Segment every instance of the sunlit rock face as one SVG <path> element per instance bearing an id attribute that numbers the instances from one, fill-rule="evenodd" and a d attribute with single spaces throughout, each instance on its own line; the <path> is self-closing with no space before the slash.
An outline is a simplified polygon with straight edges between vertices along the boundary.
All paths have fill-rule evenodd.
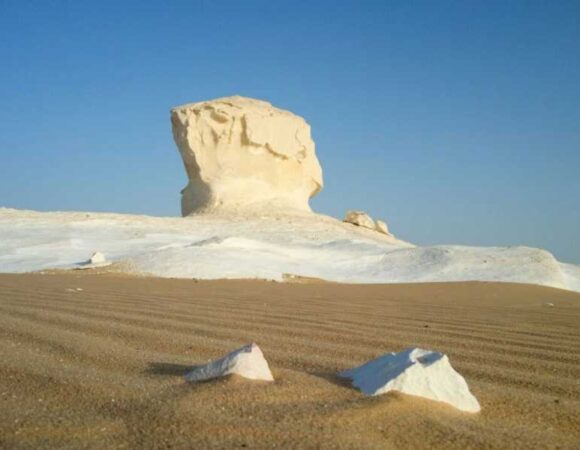
<path id="1" fill-rule="evenodd" d="M 267 362 L 261 350 L 256 343 L 251 343 L 232 352 L 220 359 L 212 361 L 207 364 L 194 367 L 185 377 L 190 382 L 198 382 L 223 377 L 230 375 L 237 375 L 247 379 L 256 380 L 273 381 L 274 379 Z"/>
<path id="2" fill-rule="evenodd" d="M 353 380 L 353 385 L 367 395 L 376 396 L 392 391 L 397 391 L 408 394 L 446 403 L 460 410 L 473 413 L 479 412 L 481 408 L 479 403 L 470 391 L 465 379 L 453 369 L 446 355 L 438 352 L 416 348 L 410 348 L 398 353 L 387 353 L 358 367 L 342 372 L 338 375 Z"/>
<path id="3" fill-rule="evenodd" d="M 234 96 L 175 107 L 171 111 L 173 135 L 182 157 L 189 180 L 188 184 L 182 191 L 182 215 L 220 210 L 244 211 L 248 210 L 289 211 L 295 210 L 310 211 L 309 200 L 321 190 L 323 185 L 322 171 L 315 153 L 315 145 L 311 137 L 310 127 L 302 117 L 274 107 L 269 102 L 238 96 Z"/>

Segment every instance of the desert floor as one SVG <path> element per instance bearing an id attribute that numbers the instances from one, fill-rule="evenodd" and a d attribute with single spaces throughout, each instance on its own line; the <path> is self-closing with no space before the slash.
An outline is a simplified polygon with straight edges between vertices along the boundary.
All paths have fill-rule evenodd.
<path id="1" fill-rule="evenodd" d="M 293 284 L 258 281 L 204 281 L 139 278 L 76 272 L 61 274 L 0 275 L 0 447 L 5 448 L 389 448 L 580 448 L 580 294 L 536 286 L 474 282 L 403 285 L 346 285 L 326 283 Z M 366 397 L 335 376 L 338 372 L 390 351 L 398 351 L 414 345 L 447 353 L 452 364 L 464 377 L 483 407 L 480 414 L 464 414 L 446 405 L 400 394 Z M 193 385 L 182 380 L 189 366 L 209 361 L 253 340 L 261 346 L 277 381 L 256 383 L 236 377 Z"/>

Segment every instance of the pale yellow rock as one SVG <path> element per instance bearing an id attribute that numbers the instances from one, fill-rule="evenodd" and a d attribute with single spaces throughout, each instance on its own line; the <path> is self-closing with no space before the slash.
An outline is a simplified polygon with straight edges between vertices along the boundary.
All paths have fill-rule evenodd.
<path id="1" fill-rule="evenodd" d="M 375 230 L 379 232 L 387 235 L 391 235 L 391 233 L 389 232 L 387 224 L 384 221 L 380 220 L 376 220 L 375 223 Z"/>
<path id="2" fill-rule="evenodd" d="M 310 127 L 304 119 L 288 111 L 275 108 L 269 102 L 238 96 L 234 96 L 176 107 L 171 110 L 173 135 L 182 157 L 189 180 L 188 184 L 182 191 L 182 215 L 222 210 L 229 211 L 265 210 L 270 211 L 289 211 L 293 210 L 310 211 L 309 200 L 323 188 L 322 170 L 315 154 L 315 146 L 310 133 Z"/>
<path id="3" fill-rule="evenodd" d="M 344 222 L 370 229 L 375 231 L 375 223 L 371 217 L 366 213 L 362 211 L 348 211 L 344 220 Z"/>

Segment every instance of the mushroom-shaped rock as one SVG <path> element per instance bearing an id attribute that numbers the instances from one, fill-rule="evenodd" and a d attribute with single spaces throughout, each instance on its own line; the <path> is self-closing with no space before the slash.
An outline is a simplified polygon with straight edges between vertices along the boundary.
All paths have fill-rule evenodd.
<path id="1" fill-rule="evenodd" d="M 353 385 L 367 395 L 374 396 L 393 391 L 409 394 L 447 403 L 460 410 L 474 413 L 480 411 L 480 406 L 476 398 L 472 395 L 464 378 L 452 368 L 446 355 L 437 352 L 415 348 L 411 348 L 399 353 L 389 353 L 355 368 L 342 372 L 338 375 L 352 380 Z"/>
<path id="2" fill-rule="evenodd" d="M 205 365 L 196 367 L 185 375 L 186 380 L 192 382 L 197 382 L 235 374 L 248 379 L 257 380 L 273 381 L 274 379 L 270 370 L 267 362 L 260 348 L 255 343 L 251 343 L 234 351 L 222 358 L 211 362 Z"/>
<path id="3" fill-rule="evenodd" d="M 308 200 L 318 193 L 323 185 L 322 170 L 315 154 L 315 145 L 311 137 L 310 127 L 303 118 L 284 110 L 273 107 L 269 102 L 238 96 L 234 96 L 175 107 L 171 111 L 173 135 L 182 157 L 189 180 L 188 184 L 182 191 L 182 215 L 220 210 L 230 211 L 261 210 L 297 210 L 310 211 Z"/>
<path id="4" fill-rule="evenodd" d="M 351 223 L 351 224 L 370 229 L 375 231 L 375 223 L 371 217 L 366 213 L 362 211 L 348 211 L 345 217 L 344 222 Z"/>

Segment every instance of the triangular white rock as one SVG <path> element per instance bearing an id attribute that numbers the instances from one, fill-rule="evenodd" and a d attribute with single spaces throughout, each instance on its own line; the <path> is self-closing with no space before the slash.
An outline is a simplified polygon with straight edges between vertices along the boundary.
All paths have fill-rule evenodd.
<path id="1" fill-rule="evenodd" d="M 254 342 L 236 350 L 222 358 L 211 362 L 206 365 L 197 367 L 185 375 L 186 379 L 191 382 L 195 382 L 202 381 L 234 374 L 253 380 L 260 380 L 273 381 L 274 379 L 270 370 L 267 362 L 260 348 Z"/>
<path id="2" fill-rule="evenodd" d="M 476 413 L 480 411 L 480 406 L 476 398 L 472 395 L 464 378 L 452 368 L 446 355 L 441 353 L 417 348 L 411 348 L 398 353 L 390 353 L 352 369 L 339 373 L 341 377 L 352 379 L 353 385 L 368 395 L 375 396 L 391 391 L 396 391 L 447 403 L 463 411 Z"/>

